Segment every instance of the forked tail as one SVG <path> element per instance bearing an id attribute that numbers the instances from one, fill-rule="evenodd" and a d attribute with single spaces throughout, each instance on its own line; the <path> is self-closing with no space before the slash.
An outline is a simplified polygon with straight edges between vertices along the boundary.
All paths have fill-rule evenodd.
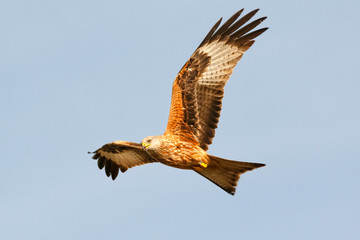
<path id="1" fill-rule="evenodd" d="M 245 173 L 246 171 L 250 171 L 257 168 L 265 166 L 265 164 L 258 163 L 242 162 L 229 160 L 209 155 L 210 159 L 210 164 L 205 168 L 201 170 L 196 172 L 203 176 L 233 196 L 235 194 L 236 186 L 241 174 Z"/>

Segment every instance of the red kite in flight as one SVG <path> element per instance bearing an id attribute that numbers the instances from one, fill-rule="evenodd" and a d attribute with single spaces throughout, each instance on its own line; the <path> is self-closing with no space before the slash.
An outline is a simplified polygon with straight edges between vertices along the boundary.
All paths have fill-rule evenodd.
<path id="1" fill-rule="evenodd" d="M 211 143 L 219 120 L 225 85 L 229 79 L 236 65 L 243 55 L 254 43 L 254 39 L 267 30 L 267 28 L 262 28 L 254 31 L 252 30 L 267 18 L 265 16 L 245 25 L 260 9 L 254 10 L 240 18 L 243 9 L 236 13 L 218 29 L 222 18 L 216 23 L 177 75 L 173 84 L 170 112 L 166 130 L 163 135 L 146 137 L 140 144 L 126 141 L 116 141 L 105 145 L 94 152 L 93 159 L 97 159 L 99 169 L 105 168 L 106 175 L 115 179 L 119 171 L 124 172 L 129 168 L 147 163 L 158 162 L 177 168 L 193 170 L 211 181 L 230 194 L 234 195 L 238 179 L 244 172 L 265 166 L 265 164 L 234 161 L 224 159 L 207 154 L 206 150 Z"/>

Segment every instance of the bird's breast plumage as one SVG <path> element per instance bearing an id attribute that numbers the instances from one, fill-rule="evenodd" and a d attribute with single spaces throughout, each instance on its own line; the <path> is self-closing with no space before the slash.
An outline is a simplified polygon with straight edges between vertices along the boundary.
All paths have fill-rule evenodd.
<path id="1" fill-rule="evenodd" d="M 149 155 L 158 161 L 166 165 L 178 168 L 187 169 L 193 169 L 199 167 L 202 163 L 209 164 L 209 158 L 206 152 L 196 144 L 194 142 L 184 141 L 178 137 L 173 135 L 168 134 L 164 134 L 162 137 L 161 145 L 157 148 L 151 151 L 147 151 Z"/>

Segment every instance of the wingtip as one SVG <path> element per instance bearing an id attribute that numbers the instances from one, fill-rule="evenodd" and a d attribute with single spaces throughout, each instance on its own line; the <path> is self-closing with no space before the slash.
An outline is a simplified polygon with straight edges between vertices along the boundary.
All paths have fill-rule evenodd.
<path id="1" fill-rule="evenodd" d="M 269 28 L 270 27 L 267 27 L 259 29 L 262 30 L 262 33 L 268 30 Z"/>
<path id="2" fill-rule="evenodd" d="M 240 9 L 237 13 L 236 11 L 236 14 L 240 14 L 238 15 L 240 16 L 244 10 L 244 8 Z"/>
<path id="3" fill-rule="evenodd" d="M 260 9 L 261 8 L 256 8 L 258 9 L 255 9 L 249 12 L 247 15 L 251 15 L 251 17 L 255 15 Z"/>
<path id="4" fill-rule="evenodd" d="M 92 159 L 97 160 L 100 156 L 100 154 L 96 152 L 94 152 L 90 154 L 94 154 L 92 157 Z"/>
<path id="5" fill-rule="evenodd" d="M 267 18 L 267 16 L 265 16 L 260 18 L 259 17 L 260 22 L 262 22 L 266 20 Z"/>
<path id="6" fill-rule="evenodd" d="M 242 9 L 241 9 L 234 14 L 233 17 L 236 16 L 237 19 L 242 13 L 244 9 L 243 7 Z"/>
<path id="7" fill-rule="evenodd" d="M 113 173 L 112 172 L 111 177 L 114 182 L 117 177 L 118 173 Z"/>
<path id="8" fill-rule="evenodd" d="M 258 168 L 265 167 L 266 165 L 267 164 L 259 163 L 258 164 Z"/>

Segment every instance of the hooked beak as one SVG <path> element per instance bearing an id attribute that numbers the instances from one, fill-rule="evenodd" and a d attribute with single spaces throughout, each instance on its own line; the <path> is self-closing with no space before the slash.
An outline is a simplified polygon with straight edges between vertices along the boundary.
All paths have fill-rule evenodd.
<path id="1" fill-rule="evenodd" d="M 144 143 L 142 143 L 142 147 L 145 151 L 146 149 L 146 148 L 150 146 L 150 144 Z"/>

